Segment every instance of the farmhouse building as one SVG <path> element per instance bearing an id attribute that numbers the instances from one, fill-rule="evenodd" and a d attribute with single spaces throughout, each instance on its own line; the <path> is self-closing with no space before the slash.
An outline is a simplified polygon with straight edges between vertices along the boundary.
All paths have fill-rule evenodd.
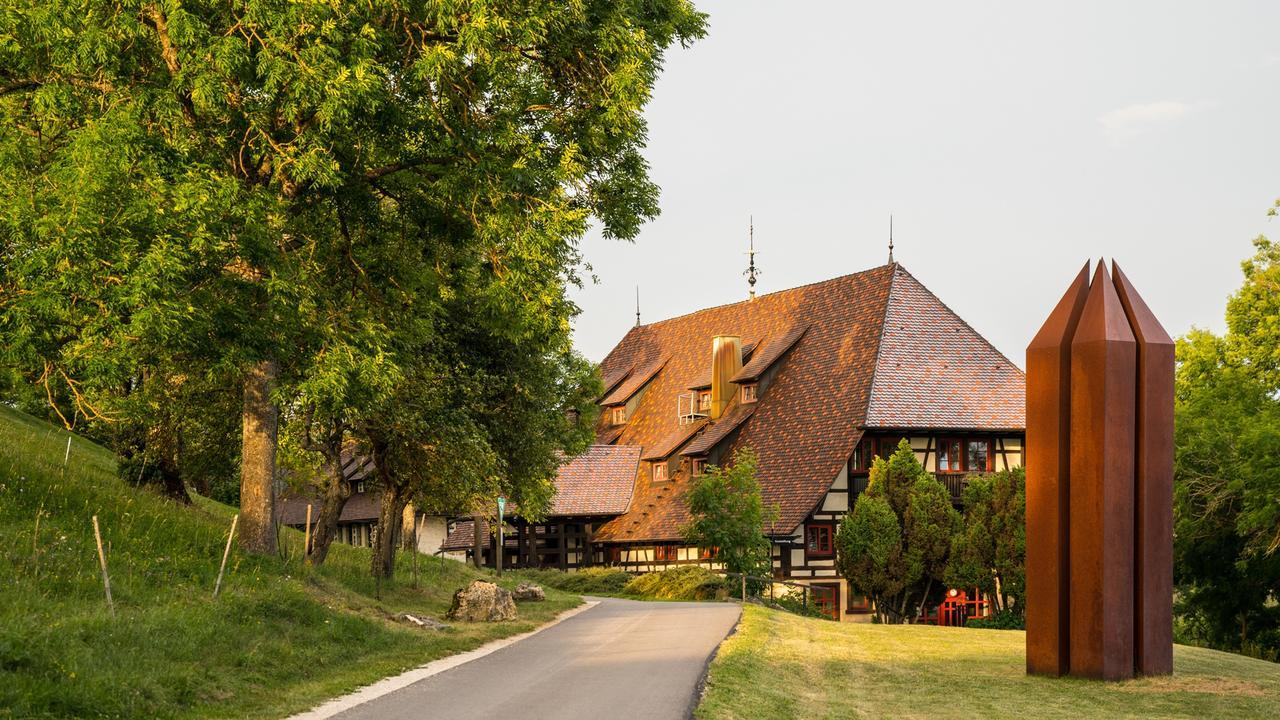
<path id="1" fill-rule="evenodd" d="M 834 536 L 838 522 L 866 486 L 872 457 L 889 453 L 906 437 L 927 471 L 936 473 L 958 505 L 967 475 L 1015 467 L 1023 463 L 1025 408 L 1023 373 L 898 263 L 632 328 L 600 364 L 605 387 L 595 447 L 561 468 L 559 492 L 575 499 L 535 526 L 514 518 L 504 560 L 512 564 L 567 568 L 605 564 L 643 572 L 679 563 L 715 563 L 711 549 L 686 546 L 680 532 L 689 519 L 684 495 L 691 479 L 709 464 L 727 463 L 738 449 L 749 447 L 756 453 L 764 502 L 779 509 L 777 521 L 763 531 L 772 541 L 774 574 L 778 578 L 827 589 L 814 595 L 835 618 L 867 611 L 864 599 L 852 595 L 834 568 Z M 464 549 L 474 537 L 470 522 L 462 522 L 446 540 L 445 549 Z M 577 507 L 599 487 L 610 501 Z M 630 484 L 617 480 L 622 467 L 630 468 Z M 491 562 L 492 538 L 485 556 Z"/>

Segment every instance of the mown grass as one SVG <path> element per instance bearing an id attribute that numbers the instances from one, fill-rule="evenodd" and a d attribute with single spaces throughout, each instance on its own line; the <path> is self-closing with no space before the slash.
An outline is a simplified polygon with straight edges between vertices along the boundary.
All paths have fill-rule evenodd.
<path id="1" fill-rule="evenodd" d="M 1031 677 L 1025 675 L 1024 632 L 829 622 L 748 606 L 736 633 L 723 643 L 710 670 L 706 693 L 694 716 L 702 720 L 746 718 L 1251 718 L 1280 718 L 1280 665 L 1207 649 L 1176 646 L 1174 676 L 1113 683 Z"/>
<path id="2" fill-rule="evenodd" d="M 395 582 L 385 584 L 378 599 L 366 549 L 335 545 L 326 566 L 312 571 L 300 563 L 301 533 L 282 530 L 283 557 L 255 558 L 233 551 L 220 597 L 211 596 L 233 509 L 202 498 L 186 508 L 118 481 L 110 453 L 92 443 L 0 405 L 0 718 L 279 718 L 378 679 L 497 638 L 530 630 L 580 601 L 576 596 L 549 589 L 547 602 L 520 605 L 521 620 L 503 624 L 458 624 L 443 632 L 425 631 L 395 620 L 403 612 L 442 617 L 455 590 L 475 578 L 492 576 L 455 562 L 419 557 L 419 587 L 412 587 L 410 554 L 400 553 Z M 96 513 L 101 523 L 117 612 L 112 618 L 105 603 L 90 520 Z M 62 463 L 69 436 L 72 450 L 65 471 Z"/>

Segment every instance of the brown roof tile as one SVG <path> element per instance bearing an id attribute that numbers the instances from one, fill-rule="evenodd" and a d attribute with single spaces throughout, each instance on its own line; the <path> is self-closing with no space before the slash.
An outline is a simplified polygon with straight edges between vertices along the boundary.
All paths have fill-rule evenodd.
<path id="1" fill-rule="evenodd" d="M 886 317 L 866 424 L 871 427 L 899 428 L 1020 429 L 1025 427 L 1025 374 L 904 269 L 897 270 L 892 295 Z"/>
<path id="2" fill-rule="evenodd" d="M 663 439 L 646 449 L 641 459 L 647 461 L 660 460 L 668 458 L 706 425 L 707 419 L 701 419 L 695 422 L 685 424 L 680 426 Z"/>
<path id="3" fill-rule="evenodd" d="M 737 373 L 729 380 L 735 383 L 755 381 L 763 374 L 802 337 L 808 328 L 808 324 L 798 324 L 779 336 L 769 340 L 763 349 L 758 353 Z"/>
<path id="4" fill-rule="evenodd" d="M 624 382 L 623 382 L 603 399 L 598 404 L 606 406 L 624 404 L 662 369 L 670 356 L 666 356 L 652 361 L 643 367 L 643 369 L 629 374 Z"/>
<path id="5" fill-rule="evenodd" d="M 626 512 L 631 500 L 641 452 L 640 446 L 592 445 L 584 452 L 560 466 L 556 480 L 556 493 L 548 516 L 557 516 L 612 515 Z"/>
<path id="6" fill-rule="evenodd" d="M 755 411 L 757 403 L 736 404 L 711 425 L 681 453 L 685 456 L 694 456 L 706 454 L 722 441 L 731 433 L 750 418 Z"/>

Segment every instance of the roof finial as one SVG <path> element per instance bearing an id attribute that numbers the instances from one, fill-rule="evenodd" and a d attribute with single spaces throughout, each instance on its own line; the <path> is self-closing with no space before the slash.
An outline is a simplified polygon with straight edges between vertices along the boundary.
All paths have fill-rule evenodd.
<path id="1" fill-rule="evenodd" d="M 637 283 L 635 291 L 636 297 L 636 310 L 635 314 L 636 320 L 635 326 L 637 327 L 641 326 L 640 299 L 639 287 Z"/>
<path id="2" fill-rule="evenodd" d="M 754 249 L 754 239 L 753 216 L 749 216 L 749 267 L 743 274 L 748 277 L 749 289 L 749 299 L 755 300 L 755 286 L 757 282 L 757 275 L 761 273 L 756 267 L 754 263 L 754 257 L 756 253 Z"/>
<path id="3" fill-rule="evenodd" d="M 891 213 L 890 217 L 889 240 L 889 256 L 888 260 L 889 264 L 894 264 L 895 260 L 894 259 L 893 224 L 893 216 Z"/>

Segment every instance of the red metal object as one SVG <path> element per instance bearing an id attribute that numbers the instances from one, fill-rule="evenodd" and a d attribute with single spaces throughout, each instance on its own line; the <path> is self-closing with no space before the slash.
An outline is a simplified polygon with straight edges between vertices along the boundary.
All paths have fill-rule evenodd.
<path id="1" fill-rule="evenodd" d="M 1027 528 L 1026 557 L 1026 642 L 1027 672 L 1058 676 L 1069 672 L 1068 577 L 1068 532 L 1070 432 L 1069 428 L 1071 343 L 1089 288 L 1089 266 L 1087 262 L 1027 348 L 1026 524 Z"/>
<path id="2" fill-rule="evenodd" d="M 1114 265 L 1115 281 L 1100 263 L 1090 284 L 1085 267 L 1027 350 L 1027 672 L 1112 679 L 1172 672 L 1172 505 L 1174 344 L 1126 277 Z"/>
<path id="3" fill-rule="evenodd" d="M 1072 675 L 1119 680 L 1133 675 L 1134 546 L 1134 521 L 1137 344 L 1120 299 L 1103 264 L 1098 265 L 1071 347 L 1071 429 L 1069 530 L 1070 580 L 1070 670 Z"/>
<path id="4" fill-rule="evenodd" d="M 1113 260 L 1114 283 L 1137 341 L 1137 374 L 1135 463 L 1136 485 L 1135 610 L 1134 643 L 1136 671 L 1144 675 L 1172 674 L 1172 507 L 1175 344 Z"/>

